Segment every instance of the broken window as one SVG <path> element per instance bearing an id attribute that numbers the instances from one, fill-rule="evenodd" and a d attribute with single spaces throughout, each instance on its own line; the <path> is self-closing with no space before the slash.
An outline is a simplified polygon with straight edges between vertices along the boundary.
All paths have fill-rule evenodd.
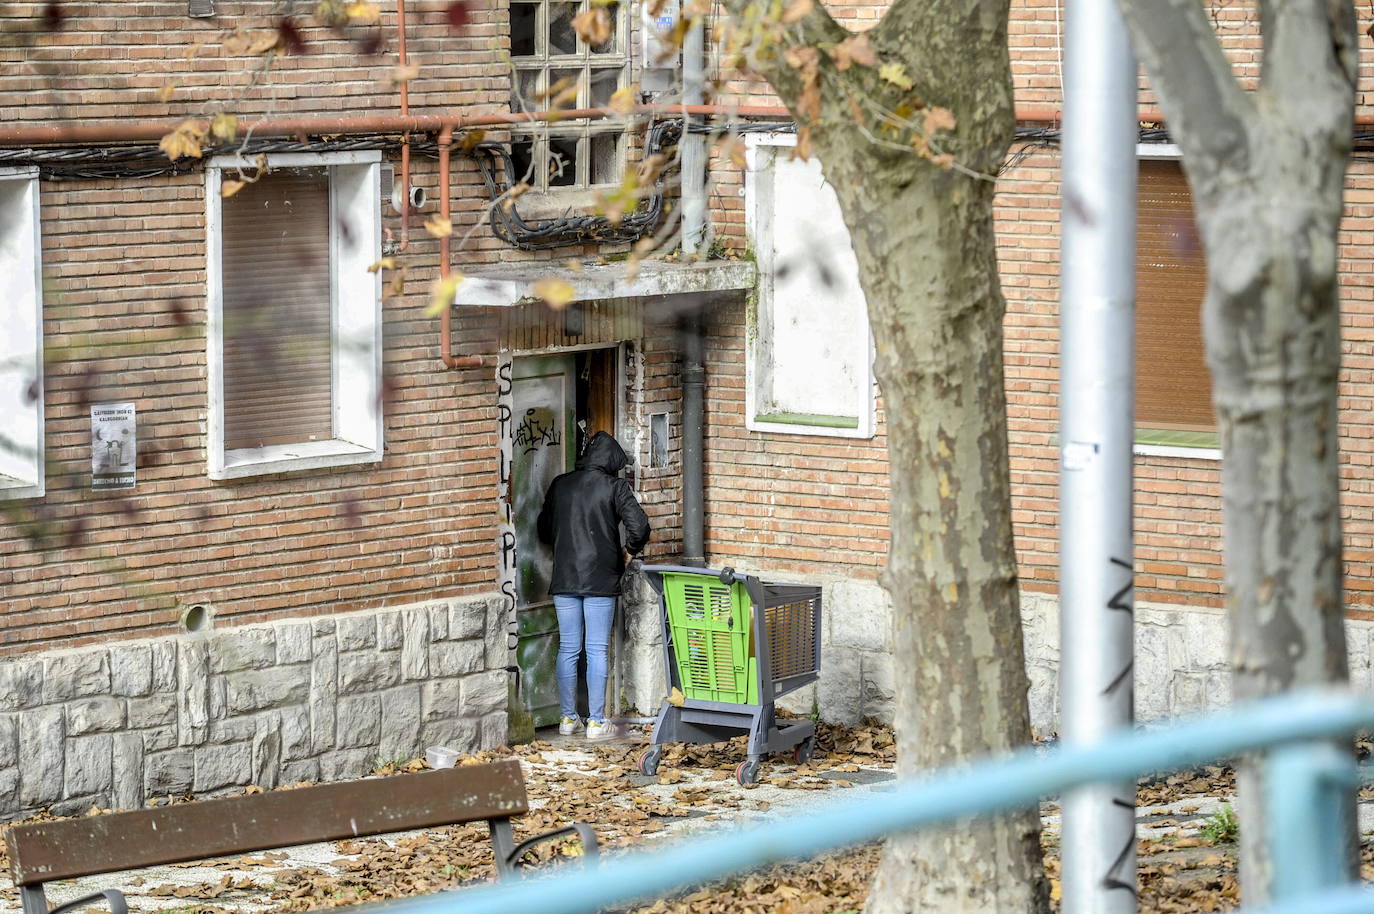
<path id="1" fill-rule="evenodd" d="M 628 64 L 624 5 L 552 0 L 529 2 L 514 0 L 510 5 L 513 68 L 511 108 L 515 112 L 608 107 L 615 92 L 628 86 Z M 526 181 L 535 192 L 616 184 L 620 179 L 625 154 L 623 129 L 613 122 L 580 119 L 513 128 L 512 148 L 517 180 Z M 572 23 L 576 16 L 593 9 L 604 10 L 609 28 L 603 42 L 591 46 L 577 35 Z"/>

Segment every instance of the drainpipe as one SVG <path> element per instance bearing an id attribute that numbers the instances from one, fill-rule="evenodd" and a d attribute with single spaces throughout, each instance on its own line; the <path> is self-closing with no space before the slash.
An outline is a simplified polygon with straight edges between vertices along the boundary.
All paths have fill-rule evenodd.
<path id="1" fill-rule="evenodd" d="M 397 250 L 404 251 L 408 248 L 408 234 L 410 219 L 410 141 L 408 132 L 403 135 L 401 155 L 401 220 L 401 239 Z M 404 71 L 407 66 L 406 11 L 405 0 L 397 0 L 397 21 L 398 63 L 404 77 Z M 399 85 L 400 103 L 400 112 L 402 117 L 409 117 L 408 92 L 408 79 L 403 78 Z"/>
<path id="2" fill-rule="evenodd" d="M 681 328 L 683 359 L 682 382 L 683 389 L 682 470 L 683 502 L 683 565 L 700 567 L 705 565 L 704 532 L 704 410 L 705 369 L 703 354 L 702 300 L 696 300 L 685 316 Z M 705 136 L 690 134 L 688 108 L 704 104 L 704 20 L 698 17 L 690 26 L 683 45 L 683 107 L 684 125 L 681 140 L 681 247 L 688 260 L 698 255 L 704 238 L 706 157 Z"/>

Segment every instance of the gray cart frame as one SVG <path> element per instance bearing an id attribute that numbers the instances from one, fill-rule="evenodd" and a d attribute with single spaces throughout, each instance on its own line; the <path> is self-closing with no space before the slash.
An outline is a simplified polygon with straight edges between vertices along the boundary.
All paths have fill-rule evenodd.
<path id="1" fill-rule="evenodd" d="M 685 693 L 678 669 L 662 575 L 668 572 L 714 578 L 725 585 L 742 584 L 750 599 L 759 699 L 757 704 L 723 702 L 686 698 L 680 706 L 664 701 L 653 729 L 649 748 L 640 757 L 638 766 L 642 774 L 655 775 L 664 742 L 707 744 L 729 740 L 743 732 L 749 733 L 748 758 L 736 768 L 736 778 L 742 785 L 755 782 L 764 756 L 794 748 L 794 758 L 799 764 L 810 758 L 815 746 L 815 725 L 811 719 L 779 723 L 775 717 L 774 700 L 819 679 L 821 658 L 822 599 L 820 586 L 766 582 L 755 576 L 735 573 L 730 567 L 719 570 L 675 565 L 645 565 L 642 569 L 657 594 L 663 631 L 663 654 L 669 688 Z M 769 609 L 804 602 L 811 604 L 812 668 L 775 679 L 771 670 L 774 647 L 767 619 Z"/>

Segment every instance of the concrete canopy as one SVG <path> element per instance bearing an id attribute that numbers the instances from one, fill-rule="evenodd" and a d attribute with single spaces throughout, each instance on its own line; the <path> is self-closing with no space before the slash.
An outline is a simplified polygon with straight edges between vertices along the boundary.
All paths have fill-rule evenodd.
<path id="1" fill-rule="evenodd" d="M 753 289 L 758 271 L 753 263 L 746 261 L 718 260 L 691 262 L 673 262 L 654 260 L 640 262 L 634 270 L 625 262 L 604 264 L 586 263 L 576 270 L 562 263 L 523 265 L 482 274 L 467 275 L 457 288 L 455 306 L 511 307 L 539 300 L 530 290 L 535 281 L 551 279 L 565 281 L 574 289 L 574 302 Z"/>

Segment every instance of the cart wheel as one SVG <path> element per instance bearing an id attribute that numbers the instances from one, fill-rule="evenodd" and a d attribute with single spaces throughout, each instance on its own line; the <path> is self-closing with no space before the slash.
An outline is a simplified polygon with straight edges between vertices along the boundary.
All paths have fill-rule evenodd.
<path id="1" fill-rule="evenodd" d="M 653 777 L 656 774 L 662 752 L 661 747 L 655 746 L 651 746 L 639 755 L 637 762 L 637 768 L 642 775 Z"/>
<path id="2" fill-rule="evenodd" d="M 757 782 L 760 766 L 760 762 L 751 760 L 740 763 L 735 770 L 735 777 L 738 783 L 742 786 L 746 786 Z"/>
<path id="3" fill-rule="evenodd" d="M 794 747 L 793 756 L 794 762 L 798 765 L 806 764 L 812 757 L 814 752 L 815 742 L 814 737 L 808 737 Z"/>

